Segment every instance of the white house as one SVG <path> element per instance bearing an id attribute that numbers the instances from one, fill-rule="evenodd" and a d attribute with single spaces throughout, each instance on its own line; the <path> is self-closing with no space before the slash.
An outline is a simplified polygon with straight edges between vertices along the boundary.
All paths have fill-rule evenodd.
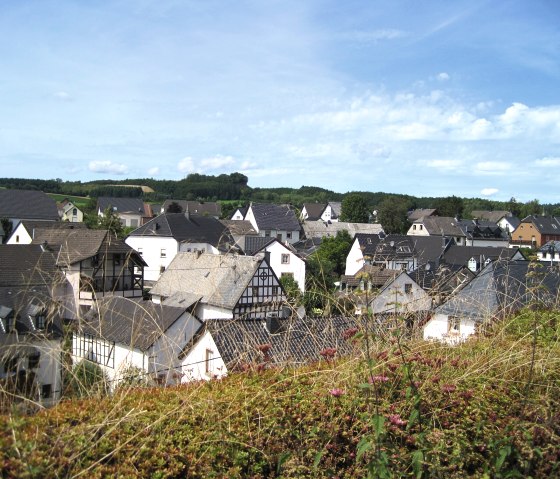
<path id="1" fill-rule="evenodd" d="M 250 222 L 259 236 L 276 238 L 282 242 L 287 242 L 291 244 L 299 241 L 301 227 L 293 210 L 287 205 L 263 204 L 252 203 L 249 207 L 245 216 L 243 219 Z"/>
<path id="2" fill-rule="evenodd" d="M 78 223 L 83 222 L 83 212 L 71 201 L 67 197 L 63 201 L 58 204 L 58 211 L 61 221 L 65 222 Z"/>
<path id="3" fill-rule="evenodd" d="M 245 239 L 245 245 L 244 250 L 247 255 L 256 255 L 262 253 L 267 255 L 267 260 L 275 274 L 279 278 L 286 276 L 291 276 L 297 283 L 301 291 L 305 292 L 305 284 L 306 264 L 305 260 L 301 258 L 293 247 L 286 243 L 282 243 L 276 239 L 256 236 L 247 236 Z"/>
<path id="4" fill-rule="evenodd" d="M 153 216 L 150 206 L 143 202 L 141 198 L 100 197 L 99 196 L 97 204 L 97 210 L 98 216 L 103 217 L 106 210 L 111 209 L 119 218 L 124 227 L 137 227 L 143 224 Z"/>
<path id="5" fill-rule="evenodd" d="M 370 303 L 370 307 L 373 313 L 377 314 L 384 313 L 393 313 L 397 314 L 424 311 L 429 311 L 432 306 L 432 300 L 429 294 L 419 285 L 404 271 L 403 271 L 390 282 L 385 285 L 373 299 Z"/>
<path id="6" fill-rule="evenodd" d="M 192 298 L 196 299 L 195 315 L 202 320 L 236 318 L 258 318 L 270 313 L 282 315 L 286 300 L 284 291 L 277 277 L 265 258 L 227 254 L 228 255 L 216 255 L 198 252 L 194 253 L 179 252 L 151 290 L 152 298 L 155 302 L 162 302 L 166 304 L 176 304 L 185 297 L 191 302 Z"/>
<path id="7" fill-rule="evenodd" d="M 156 281 L 169 265 L 178 252 L 200 252 L 216 254 L 239 251 L 228 229 L 223 223 L 211 216 L 203 216 L 186 213 L 163 213 L 132 232 L 125 240 L 128 245 L 136 250 L 143 258 L 147 265 L 144 270 L 144 280 L 150 284 Z"/>
<path id="8" fill-rule="evenodd" d="M 44 234 L 45 234 L 44 230 L 69 230 L 86 229 L 86 226 L 82 223 L 73 223 L 57 221 L 44 221 L 22 220 L 21 219 L 6 242 L 6 244 L 31 244 L 35 238 Z"/>

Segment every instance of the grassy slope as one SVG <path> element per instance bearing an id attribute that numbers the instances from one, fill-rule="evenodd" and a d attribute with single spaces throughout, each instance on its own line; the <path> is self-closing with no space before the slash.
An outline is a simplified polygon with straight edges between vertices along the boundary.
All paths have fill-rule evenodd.
<path id="1" fill-rule="evenodd" d="M 560 469 L 559 347 L 557 341 L 558 317 L 538 316 L 539 325 L 546 323 L 548 333 L 541 327 L 532 363 L 532 339 L 528 329 L 535 317 L 528 313 L 491 338 L 476 340 L 454 348 L 424 342 L 400 343 L 394 340 L 371 344 L 371 371 L 363 357 L 364 339 L 356 336 L 356 357 L 332 360 L 302 368 L 232 374 L 228 379 L 173 388 L 125 391 L 110 398 L 68 401 L 34 416 L 9 416 L 0 421 L 0 465 L 5 475 L 16 477 L 188 477 L 367 477 L 407 477 L 559 477 Z"/>

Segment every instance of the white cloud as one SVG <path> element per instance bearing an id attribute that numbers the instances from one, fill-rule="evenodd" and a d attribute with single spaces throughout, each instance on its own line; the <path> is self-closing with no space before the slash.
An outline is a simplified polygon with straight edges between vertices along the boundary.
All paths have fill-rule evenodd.
<path id="1" fill-rule="evenodd" d="M 58 91 L 53 94 L 54 97 L 61 100 L 65 101 L 69 101 L 73 99 L 72 98 L 67 92 L 63 91 Z"/>
<path id="2" fill-rule="evenodd" d="M 89 164 L 89 170 L 96 173 L 105 173 L 122 175 L 128 173 L 128 167 L 123 164 L 114 163 L 110 161 L 91 161 Z"/>
<path id="3" fill-rule="evenodd" d="M 259 165 L 256 164 L 258 163 L 252 162 L 249 160 L 245 160 L 247 161 L 243 161 L 240 166 L 241 170 L 246 170 L 250 169 L 255 168 Z"/>
<path id="4" fill-rule="evenodd" d="M 480 191 L 482 196 L 492 196 L 498 193 L 499 191 L 499 189 L 495 188 L 485 188 Z"/>
<path id="5" fill-rule="evenodd" d="M 153 167 L 148 170 L 148 174 L 151 176 L 155 176 L 159 175 L 160 171 L 160 168 L 158 167 Z"/>
<path id="6" fill-rule="evenodd" d="M 182 173 L 192 173 L 196 171 L 192 157 L 185 157 L 179 162 L 177 166 L 177 170 Z"/>
<path id="7" fill-rule="evenodd" d="M 425 166 L 443 171 L 449 171 L 458 170 L 462 165 L 462 161 L 455 159 L 451 160 L 439 159 L 434 160 L 428 160 L 423 163 Z"/>
<path id="8" fill-rule="evenodd" d="M 209 169 L 217 169 L 234 164 L 236 162 L 232 156 L 226 156 L 219 155 L 209 158 L 203 159 L 200 163 L 202 167 Z"/>
<path id="9" fill-rule="evenodd" d="M 477 162 L 474 166 L 474 173 L 486 175 L 499 175 L 509 171 L 512 166 L 509 162 L 491 161 L 485 161 L 481 162 Z"/>
<path id="10" fill-rule="evenodd" d="M 408 34 L 406 32 L 401 30 L 389 28 L 380 29 L 369 31 L 356 31 L 345 33 L 341 35 L 342 39 L 347 40 L 364 43 L 373 42 L 373 43 L 378 42 L 384 40 L 392 40 L 404 37 Z"/>
<path id="11" fill-rule="evenodd" d="M 437 77 L 438 80 L 444 82 L 449 80 L 450 79 L 450 75 L 449 74 L 445 72 L 442 72 L 438 74 Z"/>
<path id="12" fill-rule="evenodd" d="M 542 167 L 556 167 L 560 166 L 560 157 L 544 157 L 546 158 L 539 159 L 534 162 L 535 166 Z"/>

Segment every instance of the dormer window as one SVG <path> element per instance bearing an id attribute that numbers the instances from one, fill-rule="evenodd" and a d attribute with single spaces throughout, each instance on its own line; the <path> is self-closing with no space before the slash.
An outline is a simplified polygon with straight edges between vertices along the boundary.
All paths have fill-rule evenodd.
<path id="1" fill-rule="evenodd" d="M 41 330 L 45 328 L 45 316 L 44 312 L 40 312 L 35 316 L 34 321 L 35 328 L 38 330 Z"/>

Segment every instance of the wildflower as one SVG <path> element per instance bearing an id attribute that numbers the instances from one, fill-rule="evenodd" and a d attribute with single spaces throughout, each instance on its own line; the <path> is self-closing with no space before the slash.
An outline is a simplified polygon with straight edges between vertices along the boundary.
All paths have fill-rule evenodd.
<path id="1" fill-rule="evenodd" d="M 371 376 L 369 379 L 369 383 L 372 384 L 379 382 L 379 383 L 383 383 L 389 381 L 389 379 L 387 376 L 383 375 L 374 375 L 376 376 Z"/>
<path id="2" fill-rule="evenodd" d="M 256 348 L 264 354 L 266 355 L 270 350 L 272 347 L 273 346 L 269 343 L 265 343 L 267 344 L 261 344 L 256 347 Z"/>
<path id="3" fill-rule="evenodd" d="M 447 393 L 451 393 L 455 391 L 456 389 L 456 385 L 452 384 L 444 384 L 442 387 L 442 391 Z"/>
<path id="4" fill-rule="evenodd" d="M 381 351 L 377 356 L 378 359 L 381 360 L 385 360 L 388 356 L 388 355 L 387 351 Z"/>
<path id="5" fill-rule="evenodd" d="M 473 391 L 469 390 L 468 390 L 461 392 L 461 397 L 466 400 L 467 400 L 471 399 L 474 395 Z"/>
<path id="6" fill-rule="evenodd" d="M 334 397 L 339 397 L 345 394 L 345 391 L 342 389 L 338 388 L 334 388 L 328 391 Z"/>
<path id="7" fill-rule="evenodd" d="M 438 375 L 431 377 L 431 381 L 434 383 L 438 383 L 441 379 L 439 375 Z"/>
<path id="8" fill-rule="evenodd" d="M 350 328 L 344 331 L 342 335 L 344 339 L 348 340 L 349 339 L 356 335 L 358 331 L 358 328 L 356 327 L 352 327 L 354 328 Z"/>
<path id="9" fill-rule="evenodd" d="M 390 423 L 396 426 L 402 426 L 406 425 L 406 420 L 403 420 L 400 416 L 399 414 L 392 414 L 388 416 L 388 419 Z"/>
<path id="10" fill-rule="evenodd" d="M 320 353 L 320 355 L 324 357 L 326 359 L 332 359 L 335 355 L 337 351 L 337 349 L 335 348 L 324 348 Z"/>

